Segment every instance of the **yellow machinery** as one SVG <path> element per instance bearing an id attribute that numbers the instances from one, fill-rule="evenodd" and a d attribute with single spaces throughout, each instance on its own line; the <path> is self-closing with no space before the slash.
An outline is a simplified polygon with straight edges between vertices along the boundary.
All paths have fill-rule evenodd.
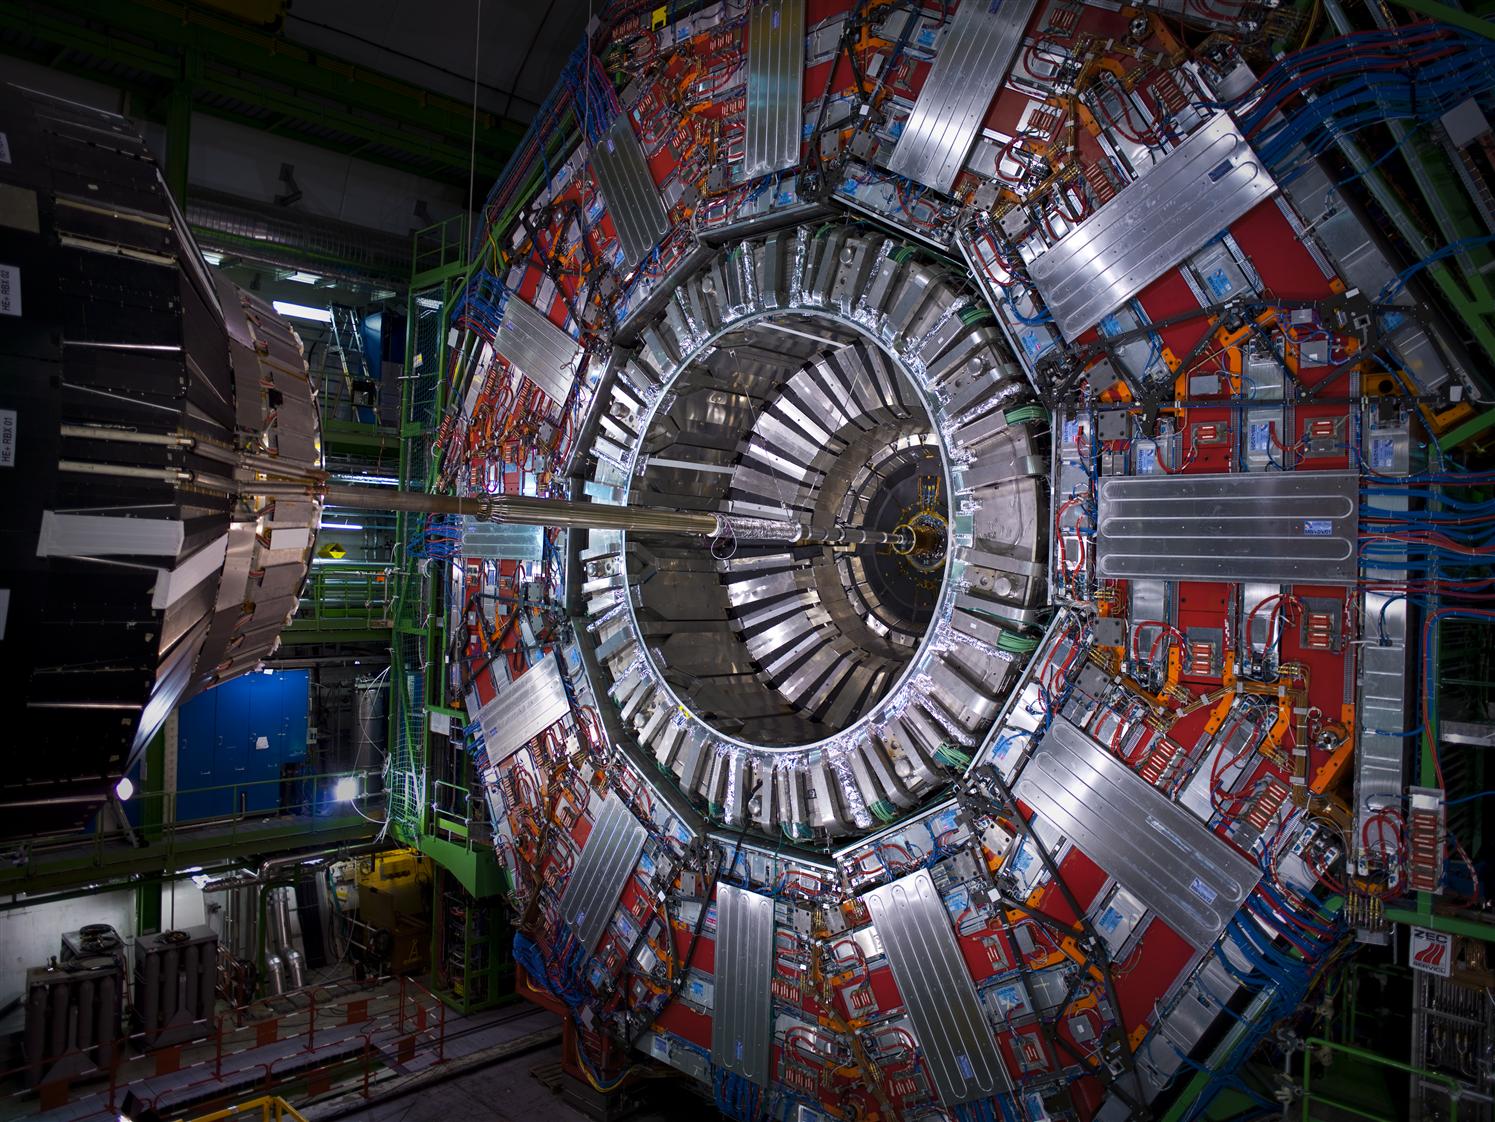
<path id="1" fill-rule="evenodd" d="M 303 1116 L 280 1096 L 264 1096 L 193 1119 L 189 1122 L 221 1122 L 226 1119 L 242 1120 L 249 1119 L 258 1119 L 262 1122 L 308 1122 Z"/>
<path id="2" fill-rule="evenodd" d="M 359 919 L 367 929 L 366 950 L 393 974 L 417 973 L 425 970 L 430 944 L 431 889 L 433 876 L 431 860 L 410 847 L 386 851 L 357 861 L 355 875 Z"/>

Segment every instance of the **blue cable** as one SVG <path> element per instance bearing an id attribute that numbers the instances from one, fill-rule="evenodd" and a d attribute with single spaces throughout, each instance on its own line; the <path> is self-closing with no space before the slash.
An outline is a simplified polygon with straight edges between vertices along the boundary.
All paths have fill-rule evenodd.
<path id="1" fill-rule="evenodd" d="M 1495 796 L 1495 790 L 1486 790 L 1477 793 L 1446 801 L 1444 807 L 1450 807 L 1492 796 Z"/>
<path id="2" fill-rule="evenodd" d="M 1053 323 L 1053 316 L 1046 310 L 1033 317 L 1026 316 L 1018 309 L 1009 287 L 1003 288 L 1003 294 L 1014 316 L 1022 323 L 1026 325 L 1039 325 Z"/>

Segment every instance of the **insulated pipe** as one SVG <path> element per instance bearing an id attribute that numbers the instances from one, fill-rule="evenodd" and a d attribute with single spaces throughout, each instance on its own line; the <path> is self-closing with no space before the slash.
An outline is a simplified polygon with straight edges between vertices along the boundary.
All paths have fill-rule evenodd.
<path id="1" fill-rule="evenodd" d="M 867 544 L 903 547 L 911 545 L 910 532 L 901 527 L 891 532 L 875 531 L 839 525 L 817 530 L 795 521 L 757 518 L 728 518 L 721 516 L 711 516 L 717 519 L 719 527 L 717 534 L 732 537 L 745 541 L 770 541 L 809 545 L 856 545 Z"/>
<path id="2" fill-rule="evenodd" d="M 908 546 L 906 530 L 888 532 L 838 526 L 816 531 L 798 522 L 754 517 L 737 519 L 704 512 L 663 510 L 513 495 L 456 496 L 399 490 L 328 484 L 316 489 L 328 504 L 359 509 L 459 515 L 497 523 L 581 529 L 612 529 L 636 532 L 731 537 L 741 541 L 769 541 L 796 544 L 851 545 L 862 544 Z M 244 490 L 257 495 L 311 497 L 315 491 L 307 485 L 268 483 L 247 483 Z"/>
<path id="3" fill-rule="evenodd" d="M 305 977 L 303 960 L 300 952 L 288 945 L 284 955 L 287 981 L 291 990 L 298 990 L 305 987 Z"/>
<path id="4" fill-rule="evenodd" d="M 265 963 L 266 981 L 271 994 L 278 995 L 285 992 L 285 978 L 283 965 L 279 956 L 272 953 L 266 957 Z"/>
<path id="5" fill-rule="evenodd" d="M 377 842 L 353 847 L 310 853 L 295 854 L 266 860 L 252 873 L 226 875 L 207 882 L 200 889 L 205 894 L 237 888 L 258 886 L 266 883 L 282 870 L 299 866 L 324 866 L 334 861 L 343 860 L 379 852 L 381 847 Z"/>
<path id="6" fill-rule="evenodd" d="M 276 941 L 276 951 L 283 965 L 286 983 L 292 990 L 301 989 L 305 985 L 302 957 L 293 944 L 290 921 L 290 897 L 295 890 L 291 886 L 271 889 Z"/>
<path id="7" fill-rule="evenodd" d="M 275 886 L 268 889 L 268 916 L 271 928 L 271 936 L 275 945 L 275 950 L 283 956 L 289 941 L 288 914 L 286 908 L 283 888 Z"/>

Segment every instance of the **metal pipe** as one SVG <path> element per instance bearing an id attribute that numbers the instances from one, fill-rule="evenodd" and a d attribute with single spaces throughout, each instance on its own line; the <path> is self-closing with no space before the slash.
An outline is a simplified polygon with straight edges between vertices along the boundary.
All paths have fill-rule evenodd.
<path id="1" fill-rule="evenodd" d="M 289 941 L 288 915 L 285 898 L 285 888 L 278 886 L 268 888 L 268 909 L 271 932 L 275 951 L 283 956 Z"/>
<path id="2" fill-rule="evenodd" d="M 121 478 L 142 479 L 175 484 L 191 482 L 194 477 L 192 472 L 171 468 L 146 468 L 123 465 L 105 464 L 66 460 L 62 460 L 58 462 L 58 470 L 76 473 L 103 475 Z"/>
<path id="3" fill-rule="evenodd" d="M 901 529 L 889 532 L 839 526 L 816 531 L 798 521 L 763 518 L 730 518 L 713 513 L 646 508 L 513 495 L 453 496 L 401 490 L 328 484 L 324 486 L 268 483 L 250 485 L 255 493 L 270 496 L 285 495 L 312 498 L 320 491 L 326 503 L 349 508 L 467 516 L 497 523 L 577 529 L 613 529 L 633 532 L 732 537 L 742 541 L 771 541 L 808 545 L 907 545 L 907 533 Z"/>
<path id="4" fill-rule="evenodd" d="M 272 953 L 267 956 L 265 961 L 266 979 L 268 987 L 272 995 L 278 995 L 285 992 L 285 979 L 282 961 L 277 954 Z"/>
<path id="5" fill-rule="evenodd" d="M 264 666 L 278 670 L 283 669 L 298 669 L 322 667 L 362 665 L 368 667 L 371 673 L 388 663 L 387 655 L 377 654 L 338 656 L 322 656 L 302 658 L 273 658 L 266 661 Z"/>
<path id="6" fill-rule="evenodd" d="M 842 526 L 835 526 L 825 530 L 817 531 L 808 531 L 804 541 L 808 544 L 841 545 L 857 545 L 868 544 L 901 547 L 911 543 L 906 539 L 910 532 L 901 527 L 889 532 L 868 530 Z"/>
<path id="7" fill-rule="evenodd" d="M 714 535 L 720 528 L 720 518 L 710 513 L 653 510 L 511 495 L 456 496 L 328 484 L 324 492 L 328 504 L 363 509 L 463 515 L 497 523 L 585 529 L 613 529 L 652 532 Z"/>
<path id="8" fill-rule="evenodd" d="M 25 707 L 35 709 L 98 710 L 135 712 L 142 709 L 143 705 L 139 703 L 121 702 L 77 701 L 28 701 Z"/>
<path id="9" fill-rule="evenodd" d="M 35 797 L 22 799 L 0 799 L 0 808 L 34 808 L 82 804 L 96 804 L 101 796 L 96 792 L 92 794 L 83 794 Z"/>
<path id="10" fill-rule="evenodd" d="M 302 957 L 296 949 L 288 947 L 284 956 L 288 981 L 291 989 L 299 990 L 305 986 L 304 966 Z"/>
<path id="11" fill-rule="evenodd" d="M 236 468 L 248 469 L 295 482 L 299 487 L 314 484 L 326 477 L 320 471 L 289 461 L 281 461 L 275 457 L 239 451 L 200 441 L 194 449 L 199 455 Z M 254 481 L 244 480 L 241 489 L 252 494 L 258 493 Z"/>
<path id="12" fill-rule="evenodd" d="M 901 526 L 892 532 L 878 531 L 839 525 L 816 529 L 796 521 L 761 518 L 728 518 L 721 516 L 712 516 L 717 518 L 719 528 L 716 535 L 724 535 L 741 541 L 778 542 L 799 545 L 890 545 L 904 547 L 911 545 L 910 532 Z"/>
<path id="13" fill-rule="evenodd" d="M 284 979 L 290 989 L 300 989 L 304 984 L 303 959 L 293 943 L 290 922 L 290 897 L 294 890 L 291 886 L 271 888 L 270 906 L 275 932 L 275 953 L 284 968 Z"/>
<path id="14" fill-rule="evenodd" d="M 143 432 L 100 426 L 63 423 L 60 427 L 61 436 L 114 442 L 190 448 L 196 444 L 196 438 L 182 434 L 164 434 Z"/>
<path id="15" fill-rule="evenodd" d="M 254 886 L 263 884 L 273 875 L 284 869 L 304 865 L 325 865 L 332 862 L 379 852 L 382 847 L 380 843 L 367 843 L 362 845 L 310 853 L 295 854 L 270 859 L 262 863 L 255 872 L 244 874 L 232 874 L 212 880 L 202 885 L 201 890 L 204 894 L 227 890 L 233 888 Z"/>

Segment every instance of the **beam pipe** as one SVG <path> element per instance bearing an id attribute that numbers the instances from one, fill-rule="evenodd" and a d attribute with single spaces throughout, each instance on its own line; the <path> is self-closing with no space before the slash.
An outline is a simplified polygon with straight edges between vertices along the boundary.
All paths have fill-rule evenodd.
<path id="1" fill-rule="evenodd" d="M 393 489 L 266 482 L 245 485 L 245 490 L 257 495 L 313 497 L 320 492 L 326 503 L 348 508 L 466 516 L 498 523 L 574 529 L 613 529 L 634 532 L 733 537 L 743 541 L 767 541 L 809 545 L 907 545 L 907 531 L 884 532 L 837 526 L 815 531 L 795 521 L 758 518 L 730 519 L 713 513 L 651 509 L 513 495 L 455 496 Z"/>

